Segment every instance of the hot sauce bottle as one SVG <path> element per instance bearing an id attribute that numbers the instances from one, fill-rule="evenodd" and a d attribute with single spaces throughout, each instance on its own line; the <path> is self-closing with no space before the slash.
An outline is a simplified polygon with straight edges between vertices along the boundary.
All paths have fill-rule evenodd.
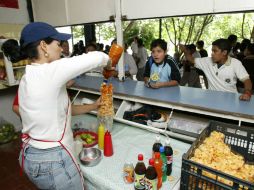
<path id="1" fill-rule="evenodd" d="M 113 44 L 111 47 L 109 52 L 110 62 L 107 67 L 103 70 L 103 73 L 104 79 L 108 80 L 106 79 L 110 78 L 113 75 L 115 71 L 116 70 L 112 69 L 112 67 L 114 68 L 117 64 L 121 56 L 123 51 L 123 47 L 119 46 L 121 45 Z"/>

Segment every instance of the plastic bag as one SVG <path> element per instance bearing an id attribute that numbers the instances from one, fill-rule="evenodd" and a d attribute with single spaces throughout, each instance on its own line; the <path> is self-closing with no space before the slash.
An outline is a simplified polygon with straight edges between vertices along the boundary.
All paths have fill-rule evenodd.
<path id="1" fill-rule="evenodd" d="M 0 116 L 0 144 L 3 144 L 9 142 L 14 139 L 16 138 L 15 127 L 10 123 L 6 121 L 2 118 Z"/>

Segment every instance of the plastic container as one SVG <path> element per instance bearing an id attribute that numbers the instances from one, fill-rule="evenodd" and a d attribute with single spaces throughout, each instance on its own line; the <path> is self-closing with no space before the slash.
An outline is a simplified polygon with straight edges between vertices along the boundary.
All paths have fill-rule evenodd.
<path id="1" fill-rule="evenodd" d="M 160 149 L 160 156 L 162 160 L 163 164 L 162 169 L 163 177 L 162 175 L 162 180 L 164 183 L 167 179 L 167 159 L 165 155 L 165 150 L 163 146 L 161 146 Z"/>
<path id="2" fill-rule="evenodd" d="M 144 155 L 140 154 L 138 156 L 138 161 L 135 167 L 134 172 L 135 172 L 134 175 L 135 179 L 134 184 L 134 189 L 137 190 L 145 190 L 145 179 L 144 179 L 146 171 L 146 167 L 143 161 L 143 156 Z"/>
<path id="3" fill-rule="evenodd" d="M 160 147 L 162 146 L 160 138 L 161 137 L 157 135 L 156 138 L 155 143 L 153 145 L 152 152 L 153 150 L 152 154 L 152 158 L 155 158 L 154 155 L 156 152 L 160 153 Z"/>
<path id="4" fill-rule="evenodd" d="M 97 113 L 98 119 L 98 124 L 103 124 L 106 130 L 110 131 L 110 132 L 112 131 L 114 114 L 113 96 L 113 88 L 112 84 L 106 85 L 108 84 L 102 84 L 101 87 L 100 91 L 101 93 L 101 104 L 98 110 L 98 115 Z"/>
<path id="5" fill-rule="evenodd" d="M 113 147 L 111 135 L 109 131 L 107 131 L 104 136 L 104 156 L 109 157 L 113 155 Z"/>
<path id="6" fill-rule="evenodd" d="M 102 124 L 105 128 L 105 132 L 106 131 L 112 132 L 113 127 L 113 123 L 114 117 L 112 116 L 97 116 L 98 122 L 98 124 Z"/>
<path id="7" fill-rule="evenodd" d="M 124 181 L 125 183 L 130 184 L 134 182 L 134 167 L 132 163 L 128 162 L 124 164 L 123 171 L 123 175 Z"/>
<path id="8" fill-rule="evenodd" d="M 115 67 L 117 64 L 121 56 L 123 51 L 123 47 L 120 47 L 122 46 L 116 44 L 112 44 L 112 45 L 109 52 L 109 56 L 111 60 L 111 66 L 108 67 L 112 68 L 110 67 Z M 105 79 L 107 79 L 111 77 L 112 76 L 113 76 L 115 70 L 109 69 L 107 69 L 107 68 L 103 70 L 103 75 Z"/>
<path id="9" fill-rule="evenodd" d="M 157 152 L 155 154 L 155 161 L 154 166 L 156 170 L 158 178 L 157 189 L 159 189 L 162 187 L 162 183 L 163 171 L 162 173 L 163 162 L 161 158 L 160 159 L 160 154 L 161 153 Z"/>
<path id="10" fill-rule="evenodd" d="M 117 64 L 121 56 L 123 51 L 123 47 L 120 47 L 122 46 L 116 44 L 112 44 L 112 45 L 109 52 L 109 56 L 112 62 L 112 67 L 115 67 Z"/>
<path id="11" fill-rule="evenodd" d="M 104 141 L 105 129 L 103 125 L 101 123 L 98 128 L 98 148 L 102 150 L 104 149 Z"/>
<path id="12" fill-rule="evenodd" d="M 199 136 L 199 135 L 207 125 L 206 123 L 201 123 L 189 120 L 179 119 L 173 118 L 168 124 L 169 131 L 170 130 L 174 132 L 190 136 L 195 138 Z"/>
<path id="13" fill-rule="evenodd" d="M 157 174 L 156 170 L 154 166 L 154 159 L 149 159 L 149 165 L 146 171 L 145 178 L 145 183 L 146 189 L 153 190 L 157 190 Z"/>
<path id="14" fill-rule="evenodd" d="M 249 182 L 232 176 L 223 172 L 214 169 L 196 162 L 189 160 L 193 155 L 195 150 L 199 145 L 203 143 L 204 139 L 209 136 L 212 131 L 218 131 L 224 134 L 225 138 L 224 142 L 230 146 L 232 151 L 239 154 L 243 156 L 248 164 L 254 164 L 254 129 L 249 128 L 241 127 L 235 125 L 223 123 L 221 122 L 211 121 L 208 126 L 200 135 L 187 152 L 183 155 L 182 160 L 181 179 L 180 190 L 213 189 L 221 189 L 225 190 L 238 189 L 245 189 L 254 190 L 254 183 Z M 232 186 L 229 185 L 220 181 L 221 178 L 228 181 L 232 182 Z M 203 173 L 208 173 L 213 174 L 214 178 L 209 177 Z"/>
<path id="15" fill-rule="evenodd" d="M 167 139 L 164 147 L 164 151 L 167 161 L 166 169 L 167 173 L 166 171 L 167 176 L 170 176 L 172 172 L 173 158 L 173 150 L 170 144 L 170 140 L 168 139 Z"/>

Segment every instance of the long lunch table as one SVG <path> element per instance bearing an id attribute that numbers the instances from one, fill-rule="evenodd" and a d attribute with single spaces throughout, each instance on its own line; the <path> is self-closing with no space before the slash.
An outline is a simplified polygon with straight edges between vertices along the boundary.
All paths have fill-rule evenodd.
<path id="1" fill-rule="evenodd" d="M 115 78 L 111 78 L 109 82 L 113 84 L 114 88 L 114 98 L 116 98 L 153 105 L 176 110 L 186 111 L 191 113 L 195 113 L 222 118 L 239 121 L 239 126 L 242 121 L 252 123 L 254 123 L 254 100 L 253 95 L 250 101 L 240 101 L 239 98 L 240 94 L 236 93 L 223 92 L 217 91 L 205 90 L 196 88 L 182 87 L 180 86 L 156 89 L 153 89 L 145 87 L 143 82 L 130 80 L 126 80 L 122 82 Z M 75 84 L 71 89 L 81 92 L 81 91 L 94 94 L 100 94 L 99 90 L 101 85 L 103 81 L 103 77 L 87 76 L 83 76 L 75 79 Z"/>
<path id="2" fill-rule="evenodd" d="M 103 157 L 100 163 L 93 167 L 89 167 L 83 166 L 80 162 L 81 170 L 84 175 L 85 182 L 87 190 L 134 190 L 134 184 L 126 184 L 123 179 L 123 167 L 125 162 L 129 162 L 133 163 L 134 167 L 137 162 L 137 157 L 141 152 L 144 156 L 144 161 L 147 168 L 148 162 L 152 155 L 152 147 L 155 140 L 156 134 L 152 132 L 123 124 L 114 121 L 113 129 L 111 133 L 112 137 L 114 155 L 110 157 Z M 190 144 L 179 141 L 174 139 L 170 139 L 171 145 L 174 151 L 172 176 L 170 181 L 168 180 L 163 183 L 161 190 L 168 190 L 179 189 L 180 176 L 181 172 L 181 162 L 182 154 L 186 152 L 189 148 Z M 76 123 L 82 122 L 85 123 L 84 128 L 88 128 L 91 130 L 95 129 L 94 123 L 97 123 L 97 119 L 95 116 L 88 114 L 81 116 L 74 116 L 72 120 L 72 126 Z M 164 145 L 166 136 L 161 135 L 161 140 Z M 90 129 L 92 125 L 93 129 Z"/>

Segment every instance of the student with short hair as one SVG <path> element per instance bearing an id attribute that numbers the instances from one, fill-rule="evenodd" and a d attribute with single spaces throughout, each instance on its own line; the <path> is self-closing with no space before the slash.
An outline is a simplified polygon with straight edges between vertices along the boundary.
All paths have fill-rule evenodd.
<path id="1" fill-rule="evenodd" d="M 180 49 L 183 51 L 186 58 L 189 62 L 197 68 L 202 69 L 205 74 L 207 78 L 208 82 L 208 89 L 213 90 L 231 92 L 236 93 L 237 91 L 236 84 L 237 78 L 244 83 L 244 93 L 240 97 L 241 100 L 250 100 L 251 96 L 252 84 L 249 75 L 244 67 L 240 61 L 236 59 L 229 56 L 229 54 L 231 47 L 230 42 L 226 39 L 217 39 L 212 44 L 212 57 L 197 58 L 193 58 L 184 45 L 179 45 Z"/>
<path id="2" fill-rule="evenodd" d="M 60 46 L 62 47 L 62 53 L 61 57 L 64 58 L 70 57 L 71 55 L 70 51 L 69 50 L 69 42 L 66 40 L 64 40 L 60 42 Z"/>
<path id="3" fill-rule="evenodd" d="M 148 60 L 145 67 L 144 78 L 145 84 L 147 87 L 154 88 L 159 88 L 179 85 L 180 79 L 181 79 L 179 69 L 177 64 L 173 57 L 167 55 L 167 43 L 165 40 L 161 39 L 155 39 L 151 44 L 151 49 L 152 55 Z"/>
<path id="4" fill-rule="evenodd" d="M 202 40 L 198 40 L 200 41 L 197 41 L 196 45 L 198 49 L 201 56 L 202 57 L 208 57 L 208 53 L 207 52 L 204 48 L 204 41 Z"/>

